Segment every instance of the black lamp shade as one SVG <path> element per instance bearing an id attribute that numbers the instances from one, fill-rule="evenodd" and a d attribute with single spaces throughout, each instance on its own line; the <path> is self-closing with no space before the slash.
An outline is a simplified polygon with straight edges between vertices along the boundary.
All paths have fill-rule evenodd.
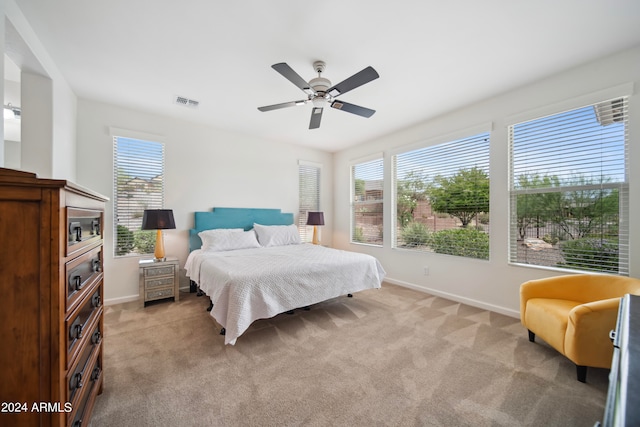
<path id="1" fill-rule="evenodd" d="M 307 225 L 320 226 L 325 225 L 324 222 L 324 217 L 323 212 L 308 212 L 308 214 Z"/>
<path id="2" fill-rule="evenodd" d="M 143 214 L 142 226 L 142 230 L 176 229 L 175 224 L 173 213 L 171 209 L 156 209 L 154 210 L 145 210 Z"/>

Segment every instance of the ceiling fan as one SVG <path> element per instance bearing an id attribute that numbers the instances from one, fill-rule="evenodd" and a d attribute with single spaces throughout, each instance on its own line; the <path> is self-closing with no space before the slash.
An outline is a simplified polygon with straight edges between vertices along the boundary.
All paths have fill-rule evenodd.
<path id="1" fill-rule="evenodd" d="M 307 94 L 307 98 L 301 100 L 260 107 L 258 109 L 263 112 L 300 105 L 304 105 L 310 102 L 313 104 L 309 129 L 319 128 L 324 107 L 329 106 L 336 109 L 344 111 L 364 117 L 370 117 L 376 112 L 374 110 L 335 99 L 336 97 L 365 84 L 379 77 L 378 73 L 370 66 L 339 83 L 332 86 L 329 80 L 321 76 L 326 64 L 322 61 L 315 61 L 313 64 L 314 70 L 318 73 L 318 77 L 314 78 L 307 82 L 286 63 L 278 63 L 271 66 L 274 69 Z"/>

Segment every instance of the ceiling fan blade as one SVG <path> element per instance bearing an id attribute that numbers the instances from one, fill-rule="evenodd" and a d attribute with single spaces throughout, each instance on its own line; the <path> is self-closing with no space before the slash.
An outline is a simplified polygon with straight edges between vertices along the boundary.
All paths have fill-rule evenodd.
<path id="1" fill-rule="evenodd" d="M 323 108 L 314 107 L 312 111 L 311 116 L 309 127 L 309 129 L 314 129 L 319 128 L 323 111 Z"/>
<path id="2" fill-rule="evenodd" d="M 308 100 L 300 100 L 298 101 L 294 101 L 277 104 L 267 106 L 259 107 L 258 106 L 258 110 L 265 112 L 268 111 L 284 108 L 296 106 L 300 105 L 304 105 L 307 101 Z"/>
<path id="3" fill-rule="evenodd" d="M 341 101 L 336 100 L 332 102 L 331 107 L 340 110 L 344 111 L 364 117 L 370 118 L 375 112 L 375 110 L 363 107 L 353 104 Z"/>
<path id="4" fill-rule="evenodd" d="M 327 92 L 333 97 L 343 94 L 360 86 L 378 78 L 379 76 L 377 72 L 370 66 L 368 67 L 350 77 L 334 86 L 328 89 Z"/>
<path id="5" fill-rule="evenodd" d="M 287 79 L 306 93 L 310 95 L 314 95 L 315 93 L 308 83 L 287 64 L 283 62 L 272 65 L 272 68 L 278 72 Z"/>

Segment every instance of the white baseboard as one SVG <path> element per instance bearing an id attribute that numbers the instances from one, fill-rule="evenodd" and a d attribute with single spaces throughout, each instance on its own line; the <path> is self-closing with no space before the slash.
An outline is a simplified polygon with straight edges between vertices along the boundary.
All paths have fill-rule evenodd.
<path id="1" fill-rule="evenodd" d="M 106 306 L 119 304 L 129 302 L 136 301 L 139 299 L 139 295 L 130 295 L 132 296 L 121 297 L 109 299 L 104 300 L 104 305 Z"/>
<path id="2" fill-rule="evenodd" d="M 503 307 L 490 304 L 449 293 L 438 290 L 416 285 L 415 284 L 387 277 L 385 277 L 384 281 L 400 286 L 432 295 L 440 297 L 475 307 L 484 309 L 515 318 L 520 318 L 520 312 L 515 310 L 510 309 Z"/>
<path id="3" fill-rule="evenodd" d="M 140 298 L 139 295 L 130 295 L 132 296 L 121 297 L 105 300 L 104 305 L 106 306 L 119 304 L 133 301 L 137 301 Z M 190 291 L 190 287 L 188 286 L 186 287 L 181 287 L 180 286 L 179 291 L 186 292 L 188 293 Z"/>

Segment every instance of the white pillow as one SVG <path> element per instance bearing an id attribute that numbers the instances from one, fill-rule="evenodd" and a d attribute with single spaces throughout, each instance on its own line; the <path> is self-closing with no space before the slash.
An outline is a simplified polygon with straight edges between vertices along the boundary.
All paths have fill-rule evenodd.
<path id="1" fill-rule="evenodd" d="M 198 234 L 202 241 L 202 250 L 209 251 L 222 251 L 255 247 L 259 247 L 260 246 L 256 238 L 255 233 L 251 230 L 246 232 L 242 229 L 215 229 L 211 230 L 206 230 L 199 233 Z"/>
<path id="2" fill-rule="evenodd" d="M 254 223 L 254 229 L 260 245 L 264 247 L 281 246 L 295 244 L 300 244 L 301 242 L 300 236 L 297 227 L 294 225 L 283 225 L 267 226 Z"/>

